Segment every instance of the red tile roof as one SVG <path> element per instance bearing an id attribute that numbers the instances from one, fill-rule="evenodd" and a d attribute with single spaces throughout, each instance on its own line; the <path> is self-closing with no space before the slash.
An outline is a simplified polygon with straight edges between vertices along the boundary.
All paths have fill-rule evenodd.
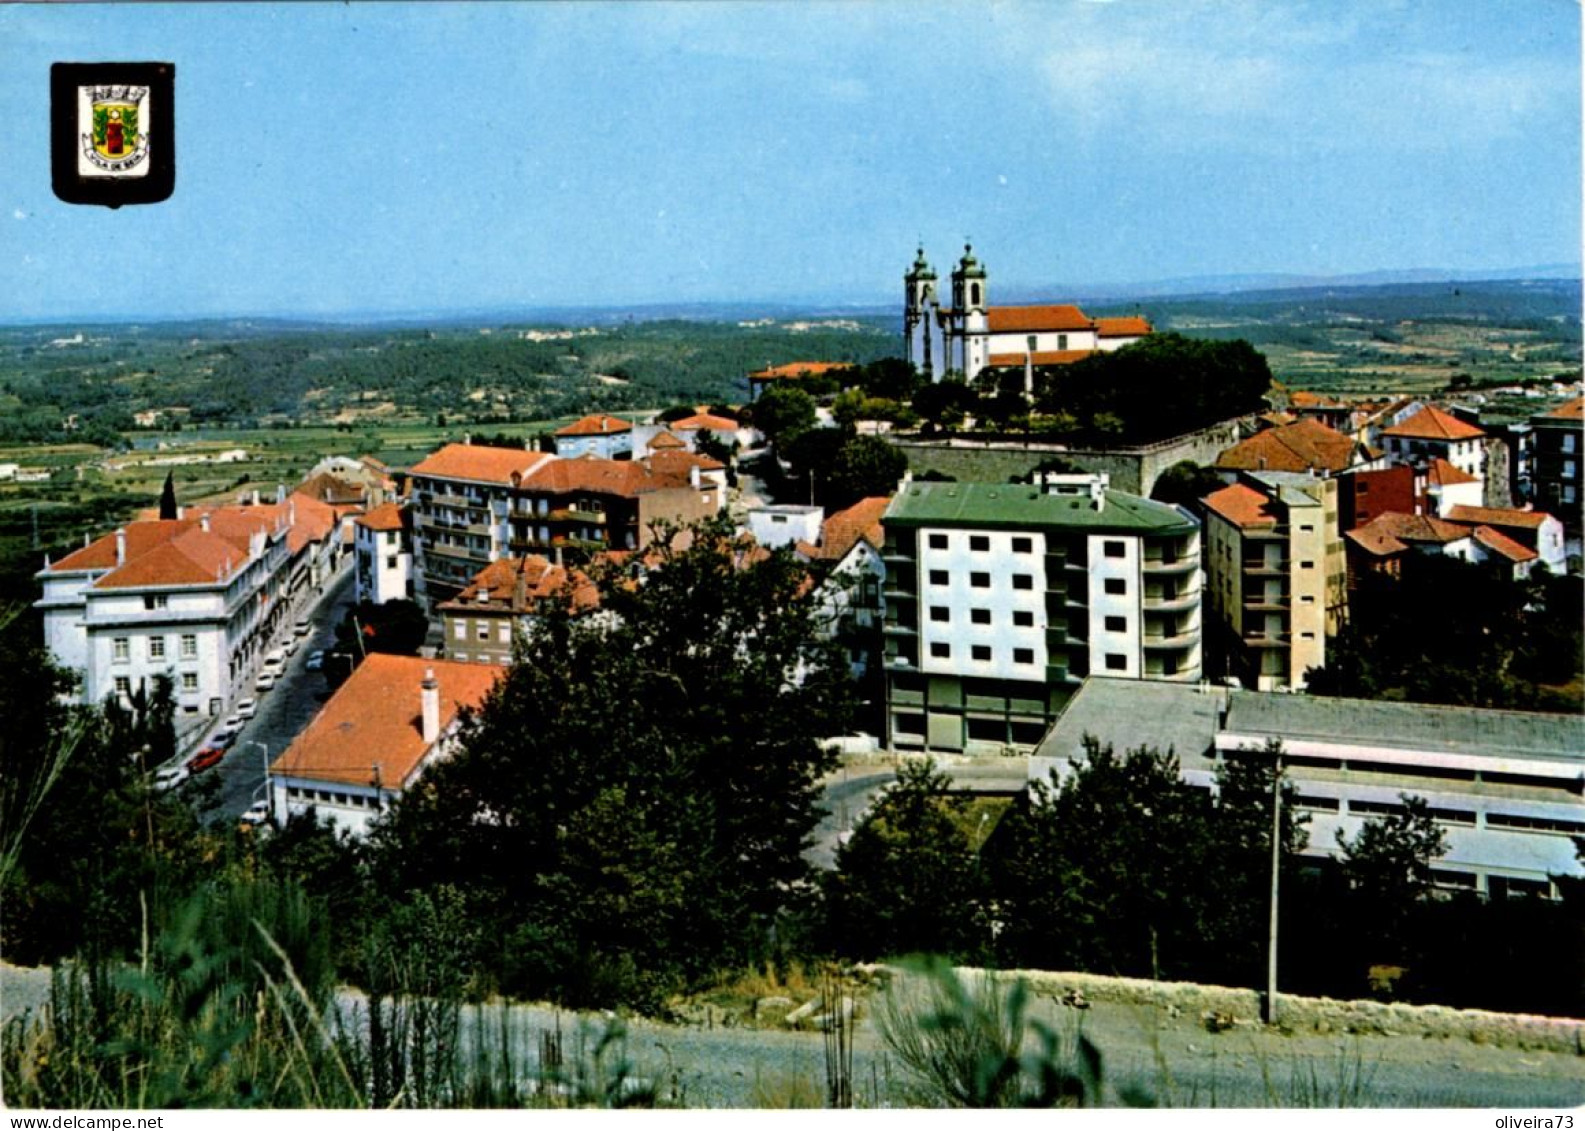
<path id="1" fill-rule="evenodd" d="M 671 428 L 676 431 L 710 430 L 736 432 L 741 426 L 737 421 L 705 412 L 672 422 Z"/>
<path id="2" fill-rule="evenodd" d="M 1469 537 L 1471 532 L 1467 527 L 1426 515 L 1410 515 L 1394 512 L 1388 512 L 1378 516 L 1366 525 L 1347 532 L 1345 537 L 1368 552 L 1381 556 L 1402 552 L 1415 542 L 1445 544 Z"/>
<path id="3" fill-rule="evenodd" d="M 351 482 L 327 472 L 322 472 L 306 479 L 297 487 L 295 493 L 302 494 L 330 504 L 353 504 L 362 503 L 367 495 L 367 488 L 361 484 Z"/>
<path id="4" fill-rule="evenodd" d="M 1123 316 L 1119 317 L 1099 317 L 1094 320 L 1100 337 L 1125 337 L 1150 335 L 1153 331 L 1153 327 L 1145 318 L 1138 316 Z"/>
<path id="5" fill-rule="evenodd" d="M 453 443 L 445 446 L 412 468 L 410 475 L 507 485 L 512 483 L 512 475 L 525 476 L 553 458 L 549 453 Z"/>
<path id="6" fill-rule="evenodd" d="M 535 612 L 541 601 L 569 597 L 574 609 L 591 609 L 600 604 L 599 590 L 585 573 L 558 565 L 539 555 L 530 555 L 522 558 L 497 560 L 481 570 L 453 600 L 442 603 L 439 607 L 444 612 L 463 613 L 480 610 L 502 613 L 527 614 Z"/>
<path id="7" fill-rule="evenodd" d="M 554 434 L 558 436 L 579 437 L 584 436 L 614 434 L 631 431 L 633 425 L 627 420 L 606 414 L 590 414 L 575 422 L 557 430 Z"/>
<path id="8" fill-rule="evenodd" d="M 463 708 L 477 708 L 506 669 L 496 665 L 457 662 L 373 653 L 367 657 L 270 769 L 273 774 L 310 780 L 370 786 L 377 774 L 382 785 L 393 789 L 407 785 L 429 748 L 422 738 L 420 690 L 426 671 L 432 670 L 438 684 L 442 734 Z"/>
<path id="9" fill-rule="evenodd" d="M 125 564 L 109 572 L 95 582 L 94 589 L 108 589 L 213 584 L 227 579 L 234 570 L 246 563 L 248 555 L 227 539 L 202 529 L 192 528 L 136 557 L 129 556 Z"/>
<path id="10" fill-rule="evenodd" d="M 1514 527 L 1535 530 L 1540 528 L 1551 516 L 1541 511 L 1459 505 L 1452 508 L 1446 517 L 1451 521 L 1474 525 L 1486 525 L 1496 527 Z"/>
<path id="11" fill-rule="evenodd" d="M 1268 510 L 1269 500 L 1263 493 L 1244 484 L 1234 484 L 1205 496 L 1203 502 L 1212 511 L 1241 528 L 1275 526 L 1277 517 Z"/>
<path id="12" fill-rule="evenodd" d="M 749 378 L 763 380 L 772 379 L 795 378 L 805 376 L 818 376 L 834 370 L 848 369 L 853 367 L 851 363 L 800 361 L 765 368 L 751 373 Z"/>
<path id="13" fill-rule="evenodd" d="M 663 431 L 650 440 L 648 446 L 651 451 L 669 450 L 685 450 L 687 446 L 686 442 L 669 431 Z"/>
<path id="14" fill-rule="evenodd" d="M 1302 390 L 1295 390 L 1289 396 L 1289 405 L 1293 408 L 1337 408 L 1348 407 L 1341 402 L 1331 397 Z"/>
<path id="15" fill-rule="evenodd" d="M 1404 421 L 1383 431 L 1384 436 L 1415 439 L 1429 439 L 1446 441 L 1478 438 L 1486 435 L 1482 430 L 1455 417 L 1433 406 L 1428 406 Z"/>
<path id="16" fill-rule="evenodd" d="M 1442 487 L 1481 482 L 1478 478 L 1458 468 L 1441 457 L 1433 459 L 1427 473 L 1427 480 L 1430 485 Z"/>
<path id="17" fill-rule="evenodd" d="M 313 497 L 294 492 L 288 499 L 291 528 L 288 533 L 288 551 L 294 554 L 310 543 L 324 541 L 339 525 L 340 519 L 336 508 Z"/>
<path id="18" fill-rule="evenodd" d="M 396 503 L 386 503 L 353 519 L 356 524 L 375 531 L 387 531 L 400 530 L 403 525 L 401 508 Z"/>
<path id="19" fill-rule="evenodd" d="M 697 466 L 701 471 L 723 470 L 726 465 L 715 458 L 684 450 L 660 450 L 637 462 L 648 465 L 656 474 L 689 476 L 689 468 Z"/>
<path id="20" fill-rule="evenodd" d="M 987 309 L 988 330 L 993 333 L 1004 333 L 1038 331 L 1075 331 L 1094 330 L 1097 324 L 1073 304 L 1052 305 L 994 306 Z"/>
<path id="21" fill-rule="evenodd" d="M 592 457 L 548 460 L 522 482 L 525 489 L 565 494 L 577 491 L 586 491 L 630 498 L 651 491 L 690 485 L 689 467 L 697 466 L 702 470 L 723 468 L 719 462 L 685 452 L 662 451 L 642 460 L 611 460 Z"/>
<path id="22" fill-rule="evenodd" d="M 1305 471 L 1313 470 L 1337 473 L 1353 466 L 1358 445 L 1353 439 L 1314 419 L 1304 418 L 1293 423 L 1265 429 L 1221 453 L 1215 464 L 1218 469 L 1235 470 Z"/>
<path id="23" fill-rule="evenodd" d="M 169 541 L 188 529 L 198 527 L 197 518 L 186 518 L 179 520 L 153 520 L 132 522 L 123 527 L 126 539 L 126 555 L 129 560 L 140 556 Z M 51 564 L 50 572 L 109 569 L 116 565 L 117 536 L 113 533 L 104 536 Z"/>
<path id="24" fill-rule="evenodd" d="M 1537 559 L 1540 555 L 1489 526 L 1481 525 L 1473 531 L 1473 538 L 1485 548 L 1516 564 Z"/>
<path id="25" fill-rule="evenodd" d="M 822 544 L 813 556 L 826 560 L 841 560 L 861 539 L 868 542 L 873 549 L 880 550 L 884 541 L 882 518 L 890 500 L 890 495 L 863 499 L 844 510 L 833 513 L 824 520 L 822 531 Z"/>
<path id="26" fill-rule="evenodd" d="M 1585 397 L 1580 397 L 1542 415 L 1541 419 L 1560 420 L 1571 420 L 1576 421 L 1585 419 Z"/>
<path id="27" fill-rule="evenodd" d="M 1019 367 L 1029 363 L 1037 366 L 1070 364 L 1099 352 L 1094 350 L 1064 350 L 1062 351 L 1035 351 L 1031 353 L 999 353 L 989 355 L 987 362 L 988 367 Z"/>

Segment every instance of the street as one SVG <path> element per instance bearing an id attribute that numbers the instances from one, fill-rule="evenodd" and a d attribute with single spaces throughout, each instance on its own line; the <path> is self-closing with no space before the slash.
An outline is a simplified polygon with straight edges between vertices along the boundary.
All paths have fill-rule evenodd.
<path id="1" fill-rule="evenodd" d="M 262 693 L 249 691 L 259 704 L 256 716 L 247 722 L 217 767 L 193 778 L 194 784 L 215 776 L 222 783 L 217 804 L 201 814 L 203 819 L 236 818 L 263 794 L 266 760 L 274 761 L 319 711 L 328 695 L 323 673 L 304 669 L 307 655 L 316 650 L 328 650 L 334 645 L 336 627 L 353 603 L 353 570 L 345 567 L 331 584 L 318 604 L 307 613 L 313 626 L 294 654 L 287 659 L 283 673 L 273 689 Z"/>

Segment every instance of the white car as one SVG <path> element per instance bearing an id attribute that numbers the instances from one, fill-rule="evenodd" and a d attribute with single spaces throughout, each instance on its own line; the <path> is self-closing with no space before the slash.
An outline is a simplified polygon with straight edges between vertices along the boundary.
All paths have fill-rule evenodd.
<path id="1" fill-rule="evenodd" d="M 286 639 L 283 645 L 283 651 L 289 656 L 295 654 L 300 642 L 298 638 L 294 636 Z"/>
<path id="2" fill-rule="evenodd" d="M 254 802 L 239 818 L 240 822 L 245 825 L 256 826 L 263 824 L 269 819 L 269 805 L 267 799 L 261 799 Z"/>
<path id="3" fill-rule="evenodd" d="M 243 727 L 245 721 L 239 712 L 231 715 L 226 718 L 223 723 L 223 729 L 234 733 L 239 732 Z"/>
<path id="4" fill-rule="evenodd" d="M 279 668 L 284 665 L 286 657 L 285 651 L 280 648 L 269 651 L 266 655 L 264 661 L 264 667 L 267 669 L 271 667 Z"/>
<path id="5" fill-rule="evenodd" d="M 159 771 L 154 776 L 153 786 L 156 791 L 163 792 L 176 788 L 188 780 L 190 773 L 184 765 L 179 764 Z"/>
<path id="6" fill-rule="evenodd" d="M 311 630 L 311 623 L 307 618 L 297 620 L 294 627 L 294 634 L 299 637 L 307 635 Z"/>
<path id="7" fill-rule="evenodd" d="M 256 691 L 261 692 L 266 692 L 272 689 L 276 681 L 276 677 L 274 673 L 266 670 L 256 678 L 254 686 Z"/>
<path id="8" fill-rule="evenodd" d="M 257 714 L 257 700 L 253 698 L 244 698 L 236 703 L 235 717 L 245 720 L 251 719 Z"/>

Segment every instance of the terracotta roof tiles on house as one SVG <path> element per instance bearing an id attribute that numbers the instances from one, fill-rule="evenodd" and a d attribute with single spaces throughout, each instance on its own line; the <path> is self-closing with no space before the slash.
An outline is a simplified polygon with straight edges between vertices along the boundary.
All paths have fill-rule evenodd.
<path id="1" fill-rule="evenodd" d="M 891 496 L 876 496 L 863 499 L 844 510 L 833 513 L 824 520 L 821 545 L 814 556 L 827 560 L 839 560 L 847 555 L 861 539 L 868 542 L 873 549 L 880 550 L 884 540 L 883 517 Z"/>
<path id="2" fill-rule="evenodd" d="M 1474 525 L 1486 525 L 1496 527 L 1514 527 L 1535 530 L 1539 529 L 1551 516 L 1544 512 L 1537 511 L 1462 505 L 1452 507 L 1447 517 L 1450 521 Z"/>
<path id="3" fill-rule="evenodd" d="M 628 420 L 606 414 L 590 414 L 573 423 L 556 430 L 555 436 L 577 437 L 597 435 L 615 434 L 632 431 L 632 424 Z"/>
<path id="4" fill-rule="evenodd" d="M 690 431 L 703 430 L 736 432 L 741 426 L 737 421 L 724 417 L 707 413 L 700 413 L 673 422 L 670 427 L 676 431 Z"/>
<path id="5" fill-rule="evenodd" d="M 1153 333 L 1153 327 L 1145 318 L 1138 316 L 1122 316 L 1120 317 L 1099 317 L 1094 320 L 1100 337 L 1104 338 L 1117 337 L 1144 336 Z"/>
<path id="6" fill-rule="evenodd" d="M 1475 528 L 1473 535 L 1474 540 L 1488 550 L 1516 564 L 1536 560 L 1539 556 L 1537 552 L 1526 547 L 1489 526 L 1483 525 Z"/>
<path id="7" fill-rule="evenodd" d="M 158 546 L 168 542 L 186 530 L 198 526 L 196 518 L 185 518 L 180 520 L 153 520 L 132 522 L 123 527 L 126 541 L 126 555 L 129 560 L 146 553 Z M 52 563 L 49 572 L 66 572 L 84 570 L 101 570 L 115 567 L 117 563 L 117 536 L 113 533 L 104 536 Z"/>
<path id="8" fill-rule="evenodd" d="M 1428 485 L 1443 487 L 1481 482 L 1479 478 L 1464 471 L 1440 457 L 1433 459 L 1427 473 Z"/>
<path id="9" fill-rule="evenodd" d="M 1542 415 L 1541 419 L 1553 420 L 1578 421 L 1585 419 L 1585 396 L 1566 403 Z"/>
<path id="10" fill-rule="evenodd" d="M 480 610 L 516 614 L 532 614 L 542 601 L 563 598 L 570 599 L 573 608 L 581 610 L 597 607 L 600 601 L 599 590 L 584 572 L 553 563 L 541 555 L 529 555 L 524 557 L 500 559 L 483 568 L 455 598 L 440 605 L 440 610 L 458 613 Z"/>
<path id="11" fill-rule="evenodd" d="M 1479 438 L 1486 435 L 1481 429 L 1465 422 L 1433 406 L 1427 406 L 1400 423 L 1384 430 L 1383 435 L 1398 438 L 1439 440 L 1446 441 Z"/>
<path id="12" fill-rule="evenodd" d="M 429 749 L 422 735 L 421 683 L 431 669 L 438 684 L 441 733 L 453 723 L 462 709 L 480 707 L 505 669 L 496 665 L 467 663 L 374 653 L 369 655 L 271 767 L 272 774 L 308 780 L 367 786 L 377 779 L 387 789 L 408 785 Z"/>
<path id="13" fill-rule="evenodd" d="M 1034 351 L 1030 353 L 1000 353 L 988 355 L 987 366 L 994 368 L 1024 366 L 1026 362 L 1037 366 L 1070 364 L 1092 355 L 1100 351 L 1088 350 L 1055 350 L 1051 351 Z"/>
<path id="14" fill-rule="evenodd" d="M 1005 333 L 1039 331 L 1077 331 L 1094 330 L 1097 324 L 1076 306 L 1069 304 L 1048 304 L 1046 305 L 1000 306 L 989 307 L 986 312 L 988 328 L 991 333 Z"/>
<path id="15" fill-rule="evenodd" d="M 648 446 L 651 451 L 674 450 L 686 450 L 687 443 L 670 431 L 663 431 L 649 441 Z"/>
<path id="16" fill-rule="evenodd" d="M 750 373 L 751 379 L 777 379 L 796 378 L 806 376 L 818 376 L 833 371 L 853 368 L 851 363 L 800 361 L 770 367 Z"/>
<path id="17" fill-rule="evenodd" d="M 1241 483 L 1229 486 L 1205 496 L 1203 502 L 1212 511 L 1241 528 L 1275 526 L 1277 519 L 1268 509 L 1269 500 L 1265 494 Z"/>
<path id="18" fill-rule="evenodd" d="M 548 453 L 516 449 L 452 443 L 433 453 L 411 469 L 410 475 L 507 485 L 511 484 L 514 476 L 526 476 L 554 458 Z"/>
<path id="19" fill-rule="evenodd" d="M 367 488 L 360 484 L 354 483 L 327 472 L 322 472 L 308 478 L 298 485 L 294 493 L 301 494 L 332 505 L 343 504 L 361 504 L 367 496 Z"/>
<path id="20" fill-rule="evenodd" d="M 401 509 L 396 503 L 385 503 L 355 518 L 354 523 L 374 531 L 395 531 L 403 528 L 403 518 Z"/>
<path id="21" fill-rule="evenodd" d="M 689 468 L 697 467 L 702 471 L 710 471 L 723 470 L 726 465 L 715 458 L 684 450 L 660 450 L 637 462 L 648 465 L 656 474 L 689 476 Z"/>
<path id="22" fill-rule="evenodd" d="M 240 550 L 230 541 L 218 535 L 191 527 L 169 541 L 135 557 L 129 556 L 125 564 L 112 570 L 96 581 L 94 589 L 138 588 L 212 584 L 226 580 L 233 571 L 248 561 L 246 550 Z"/>
<path id="23" fill-rule="evenodd" d="M 1345 537 L 1361 548 L 1375 555 L 1384 556 L 1402 552 L 1412 543 L 1429 543 L 1446 544 L 1471 536 L 1467 527 L 1426 515 L 1411 515 L 1394 512 L 1389 512 L 1378 516 L 1368 524 L 1346 533 Z"/>
<path id="24" fill-rule="evenodd" d="M 1222 452 L 1215 464 L 1217 468 L 1226 470 L 1311 471 L 1341 472 L 1353 466 L 1358 445 L 1349 437 L 1314 419 L 1306 418 L 1290 424 L 1265 429 Z"/>

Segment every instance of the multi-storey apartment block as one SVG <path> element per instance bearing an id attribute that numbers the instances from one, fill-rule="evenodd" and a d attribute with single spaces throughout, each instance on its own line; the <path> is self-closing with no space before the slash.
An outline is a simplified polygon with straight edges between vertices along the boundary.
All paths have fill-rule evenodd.
<path id="1" fill-rule="evenodd" d="M 599 605 L 599 589 L 581 571 L 569 570 L 536 554 L 517 559 L 504 558 L 482 569 L 456 599 L 440 604 L 446 658 L 462 662 L 510 665 L 518 631 L 528 628 L 547 602 L 569 601 L 575 610 L 591 610 Z"/>
<path id="2" fill-rule="evenodd" d="M 1347 558 L 1338 531 L 1337 481 L 1292 473 L 1245 474 L 1240 482 L 1206 496 L 1205 562 L 1213 651 L 1225 673 L 1256 689 L 1301 688 L 1309 668 L 1325 666 L 1325 638 L 1338 632 L 1346 612 Z"/>
<path id="3" fill-rule="evenodd" d="M 457 595 L 481 569 L 499 558 L 572 547 L 593 551 L 647 547 L 656 521 L 684 523 L 712 515 L 725 506 L 724 467 L 717 461 L 685 452 L 662 452 L 642 460 L 568 459 L 526 450 L 450 444 L 415 466 L 411 473 L 415 562 L 424 597 L 436 605 Z"/>
<path id="4" fill-rule="evenodd" d="M 1047 475 L 1037 485 L 905 482 L 885 514 L 885 656 L 888 738 L 893 748 L 950 751 L 1035 745 L 1074 687 L 1090 672 L 1190 681 L 1200 677 L 1200 527 L 1191 515 L 1177 508 L 1107 489 L 1105 477 Z"/>
<path id="5" fill-rule="evenodd" d="M 1563 406 L 1532 418 L 1533 488 L 1537 505 L 1559 517 L 1567 531 L 1575 537 L 1580 533 L 1582 509 L 1585 505 L 1585 497 L 1581 493 L 1581 484 L 1585 477 L 1585 417 L 1585 398 L 1577 398 Z"/>

